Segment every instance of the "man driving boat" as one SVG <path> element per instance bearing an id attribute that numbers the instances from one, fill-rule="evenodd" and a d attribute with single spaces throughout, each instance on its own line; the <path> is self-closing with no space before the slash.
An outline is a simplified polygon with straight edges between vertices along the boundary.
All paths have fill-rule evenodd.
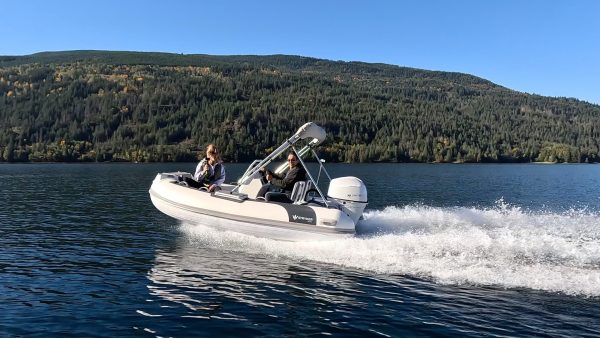
<path id="1" fill-rule="evenodd" d="M 282 189 L 288 196 L 290 195 L 296 182 L 306 180 L 306 171 L 301 164 L 295 152 L 292 151 L 288 153 L 287 161 L 289 168 L 284 176 L 273 173 L 267 170 L 266 178 L 271 184 Z"/>

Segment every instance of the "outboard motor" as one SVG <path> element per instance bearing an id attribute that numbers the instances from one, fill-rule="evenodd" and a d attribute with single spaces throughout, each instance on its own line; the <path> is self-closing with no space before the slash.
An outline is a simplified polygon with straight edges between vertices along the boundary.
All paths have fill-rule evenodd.
<path id="1" fill-rule="evenodd" d="M 338 202 L 341 206 L 343 211 L 350 216 L 355 224 L 359 220 L 367 204 L 367 189 L 363 182 L 358 177 L 343 177 L 332 179 L 330 183 L 327 195 Z"/>

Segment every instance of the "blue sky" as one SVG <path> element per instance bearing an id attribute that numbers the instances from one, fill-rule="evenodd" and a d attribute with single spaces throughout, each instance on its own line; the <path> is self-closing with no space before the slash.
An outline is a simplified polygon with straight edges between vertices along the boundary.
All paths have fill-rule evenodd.
<path id="1" fill-rule="evenodd" d="M 279 54 L 301 55 L 334 60 L 377 62 L 426 69 L 469 73 L 515 90 L 549 96 L 566 96 L 600 104 L 600 0 L 497 0 L 462 0 L 356 1 L 352 0 L 254 1 L 155 1 L 151 0 L 57 1 L 38 1 L 23 0 L 2 3 L 2 33 L 0 37 L 0 55 L 24 55 L 42 51 L 87 49 L 172 52 L 176 53 L 225 55 L 252 54 L 258 55 Z"/>

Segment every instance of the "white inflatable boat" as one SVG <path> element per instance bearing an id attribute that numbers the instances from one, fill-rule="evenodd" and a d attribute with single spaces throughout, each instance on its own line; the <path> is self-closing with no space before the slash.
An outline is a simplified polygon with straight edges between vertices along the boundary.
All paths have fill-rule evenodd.
<path id="1" fill-rule="evenodd" d="M 155 177 L 149 191 L 152 202 L 158 210 L 178 220 L 212 227 L 217 229 L 233 231 L 255 236 L 290 241 L 305 241 L 335 239 L 353 235 L 357 224 L 367 204 L 367 191 L 363 182 L 357 177 L 343 177 L 332 179 L 314 150 L 325 138 L 325 130 L 310 121 L 304 125 L 291 137 L 264 159 L 253 161 L 236 184 L 224 184 L 219 191 L 211 193 L 186 186 L 183 177 L 191 177 L 190 173 L 182 172 L 160 173 Z M 263 176 L 261 169 L 265 167 L 290 148 L 299 155 L 300 164 L 307 170 L 307 180 L 295 183 L 289 203 L 270 201 L 266 193 L 273 189 Z M 304 158 L 311 156 L 315 159 L 318 166 L 318 173 L 316 177 L 309 171 Z M 322 176 L 330 180 L 326 196 L 321 189 L 327 182 L 319 182 Z M 287 169 L 287 164 L 283 163 L 274 172 L 281 173 Z M 296 149 L 303 140 L 308 143 L 301 148 Z"/>

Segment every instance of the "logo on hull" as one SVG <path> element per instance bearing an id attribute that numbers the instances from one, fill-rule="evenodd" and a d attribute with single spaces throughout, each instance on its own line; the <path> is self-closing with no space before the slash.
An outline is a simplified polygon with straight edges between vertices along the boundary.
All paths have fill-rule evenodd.
<path id="1" fill-rule="evenodd" d="M 292 214 L 292 219 L 295 221 L 300 221 L 308 223 L 313 223 L 314 221 L 314 219 L 310 217 L 299 216 L 294 214 L 293 216 Z"/>

